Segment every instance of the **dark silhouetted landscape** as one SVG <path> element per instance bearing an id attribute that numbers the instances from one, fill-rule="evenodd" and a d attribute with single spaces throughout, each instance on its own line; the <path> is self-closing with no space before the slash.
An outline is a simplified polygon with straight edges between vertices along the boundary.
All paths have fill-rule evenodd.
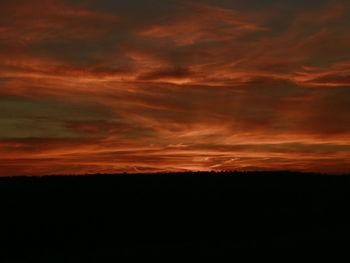
<path id="1" fill-rule="evenodd" d="M 349 244 L 350 237 L 349 192 L 350 176 L 289 172 L 189 172 L 183 173 L 149 174 L 102 174 L 78 176 L 14 177 L 0 177 L 1 209 L 1 241 L 16 251 L 9 255 L 20 262 L 28 257 L 56 262 L 73 262 L 78 259 L 87 258 L 100 262 L 122 255 L 131 255 L 140 253 L 153 254 L 189 253 L 209 255 L 217 255 L 242 247 L 307 247 L 328 246 Z M 18 247 L 24 248 L 24 252 L 18 253 Z"/>

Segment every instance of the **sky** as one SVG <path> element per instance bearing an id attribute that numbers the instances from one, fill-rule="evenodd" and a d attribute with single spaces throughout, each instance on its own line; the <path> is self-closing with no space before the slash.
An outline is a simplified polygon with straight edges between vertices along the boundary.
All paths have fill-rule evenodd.
<path id="1" fill-rule="evenodd" d="M 350 2 L 346 0 L 209 0 L 205 1 L 165 0 L 0 0 L 0 175 L 32 175 L 97 173 L 232 170 L 290 170 L 332 173 L 350 173 Z"/>

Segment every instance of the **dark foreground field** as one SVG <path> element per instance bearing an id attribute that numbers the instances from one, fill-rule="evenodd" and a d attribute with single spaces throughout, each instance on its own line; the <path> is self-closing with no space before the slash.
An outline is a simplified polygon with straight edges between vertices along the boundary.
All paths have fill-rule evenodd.
<path id="1" fill-rule="evenodd" d="M 252 172 L 248 173 L 207 173 L 98 175 L 0 178 L 1 226 L 0 240 L 6 245 L 2 247 L 1 257 L 7 257 L 7 262 L 27 262 L 31 259 L 40 262 L 73 262 L 85 258 L 97 262 L 103 262 L 121 255 L 144 255 L 148 254 L 169 255 L 184 253 L 210 255 L 217 255 L 228 252 L 237 247 L 311 247 L 348 246 L 350 242 L 350 217 L 349 213 L 350 191 L 350 176 L 337 176 L 283 172 Z"/>

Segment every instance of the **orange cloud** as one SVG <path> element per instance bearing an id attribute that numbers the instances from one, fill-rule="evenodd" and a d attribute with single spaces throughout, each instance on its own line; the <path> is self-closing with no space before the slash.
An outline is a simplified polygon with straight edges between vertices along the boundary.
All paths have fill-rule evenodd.
<path id="1" fill-rule="evenodd" d="M 198 41 L 228 40 L 233 39 L 244 34 L 245 31 L 259 31 L 267 29 L 248 21 L 248 19 L 242 16 L 237 12 L 233 10 L 202 4 L 192 3 L 188 5 L 190 10 L 170 19 L 170 22 L 164 25 L 154 25 L 138 33 L 143 36 L 162 38 L 169 38 L 179 45 L 184 45 L 193 44 Z"/>

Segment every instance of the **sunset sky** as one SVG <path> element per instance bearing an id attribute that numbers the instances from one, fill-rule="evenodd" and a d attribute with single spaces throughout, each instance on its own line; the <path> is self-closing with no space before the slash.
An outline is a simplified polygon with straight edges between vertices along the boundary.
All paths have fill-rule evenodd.
<path id="1" fill-rule="evenodd" d="M 350 0 L 332 0 L 192 0 L 0 0 L 0 175 L 25 175 L 176 171 L 199 170 L 290 170 L 339 173 L 350 173 Z"/>

